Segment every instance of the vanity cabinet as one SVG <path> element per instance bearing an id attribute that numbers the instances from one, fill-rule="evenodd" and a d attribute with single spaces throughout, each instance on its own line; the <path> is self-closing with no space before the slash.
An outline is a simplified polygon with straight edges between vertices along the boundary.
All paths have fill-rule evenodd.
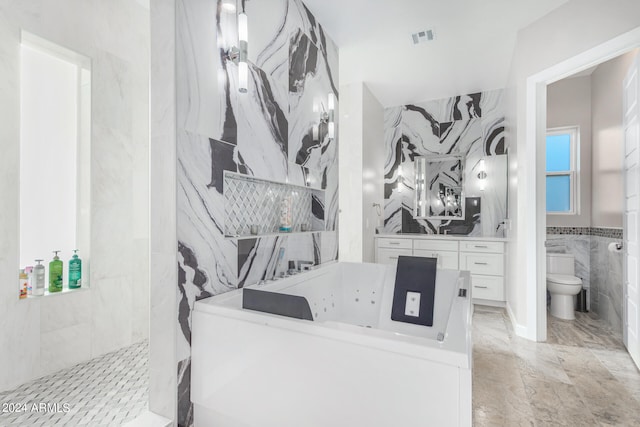
<path id="1" fill-rule="evenodd" d="M 393 264 L 397 262 L 399 256 L 413 256 L 413 243 L 411 239 L 397 238 L 379 238 L 377 243 L 376 254 L 377 252 L 376 259 L 378 263 L 387 264 Z"/>
<path id="2" fill-rule="evenodd" d="M 498 240 L 457 239 L 449 237 L 425 237 L 403 236 L 401 237 L 376 237 L 376 262 L 386 264 L 396 264 L 399 256 L 413 256 L 437 258 L 437 266 L 445 269 L 468 270 L 471 274 L 472 296 L 474 300 L 501 303 L 505 301 L 504 281 L 505 263 L 505 242 Z"/>
<path id="3" fill-rule="evenodd" d="M 479 299 L 499 301 L 505 301 L 504 282 L 505 261 L 504 250 L 504 242 L 481 242 L 461 242 L 460 253 L 460 270 L 467 270 L 471 273 L 472 291 L 472 298 Z"/>
<path id="4" fill-rule="evenodd" d="M 458 241 L 426 240 L 416 240 L 413 241 L 413 256 L 424 257 L 430 257 L 437 258 L 437 266 L 441 268 L 458 270 L 459 263 L 458 256 Z"/>

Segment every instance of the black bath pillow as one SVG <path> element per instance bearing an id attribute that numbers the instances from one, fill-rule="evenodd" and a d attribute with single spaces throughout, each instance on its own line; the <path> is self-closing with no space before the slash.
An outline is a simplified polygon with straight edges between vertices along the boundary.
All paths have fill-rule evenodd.
<path id="1" fill-rule="evenodd" d="M 437 262 L 436 258 L 417 257 L 407 256 L 399 256 L 397 265 L 391 319 L 397 321 L 427 326 L 433 326 L 434 305 Z M 419 307 L 419 311 L 413 315 L 408 315 L 405 310 L 408 299 L 408 292 L 412 292 L 420 295 Z"/>

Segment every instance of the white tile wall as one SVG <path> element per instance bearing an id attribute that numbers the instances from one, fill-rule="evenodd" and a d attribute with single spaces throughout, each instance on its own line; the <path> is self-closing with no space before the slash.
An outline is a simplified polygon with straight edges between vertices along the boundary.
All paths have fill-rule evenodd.
<path id="1" fill-rule="evenodd" d="M 0 1 L 0 114 L 4 123 L 0 128 L 2 155 L 0 159 L 0 254 L 0 348 L 0 391 L 13 387 L 55 368 L 67 367 L 79 360 L 122 347 L 146 336 L 147 327 L 140 326 L 148 301 L 148 270 L 143 260 L 148 257 L 145 241 L 149 238 L 148 215 L 148 172 L 149 11 L 135 2 L 120 0 L 105 2 L 100 0 L 44 2 L 37 0 L 25 0 L 20 2 Z M 18 223 L 19 85 L 18 62 L 20 28 L 92 58 L 92 103 L 91 260 L 90 291 L 19 301 L 17 297 L 18 241 Z M 56 365 L 43 363 L 50 357 L 56 357 Z M 139 326 L 134 333 L 134 312 Z M 43 189 L 47 191 L 49 183 L 43 183 Z"/>

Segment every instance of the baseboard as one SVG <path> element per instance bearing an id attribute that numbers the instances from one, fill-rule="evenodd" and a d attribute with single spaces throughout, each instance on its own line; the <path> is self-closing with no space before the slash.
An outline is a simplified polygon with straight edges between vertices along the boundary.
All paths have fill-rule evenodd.
<path id="1" fill-rule="evenodd" d="M 500 301 L 477 299 L 473 298 L 475 299 L 472 300 L 474 305 L 478 305 L 494 307 L 505 308 L 505 302 Z"/>
<path id="2" fill-rule="evenodd" d="M 507 313 L 511 322 L 513 328 L 516 335 L 520 337 L 527 338 L 528 340 L 528 331 L 526 327 L 522 325 L 518 324 L 515 316 L 513 312 L 509 303 L 507 303 L 506 306 Z"/>

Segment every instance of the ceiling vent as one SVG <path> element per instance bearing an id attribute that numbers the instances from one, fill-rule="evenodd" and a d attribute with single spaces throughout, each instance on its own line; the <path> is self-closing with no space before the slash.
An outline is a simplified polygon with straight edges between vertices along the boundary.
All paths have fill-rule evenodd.
<path id="1" fill-rule="evenodd" d="M 425 30 L 414 33 L 412 35 L 413 44 L 418 44 L 427 42 L 435 40 L 435 31 L 432 29 L 428 29 L 430 30 Z"/>

